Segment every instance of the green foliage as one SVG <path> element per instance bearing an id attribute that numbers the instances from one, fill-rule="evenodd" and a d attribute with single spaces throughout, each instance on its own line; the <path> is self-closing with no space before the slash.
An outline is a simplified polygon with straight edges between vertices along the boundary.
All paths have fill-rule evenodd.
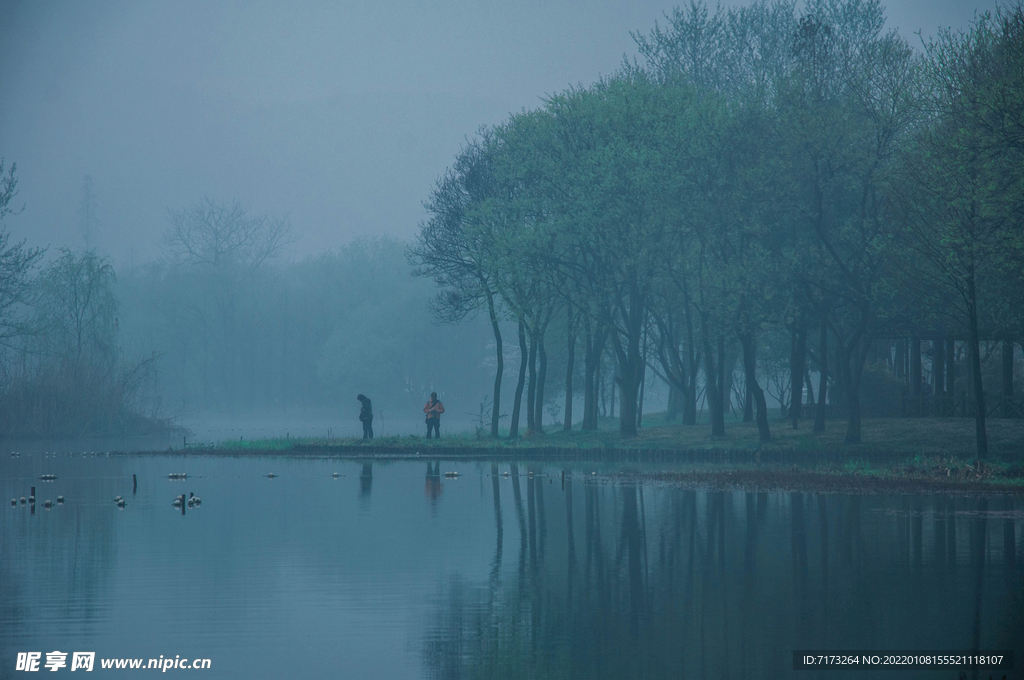
<path id="1" fill-rule="evenodd" d="M 596 368 L 608 337 L 622 406 L 621 433 L 634 435 L 639 384 L 652 347 L 667 378 L 683 393 L 693 422 L 699 369 L 714 421 L 723 422 L 735 341 L 743 346 L 744 383 L 757 404 L 761 436 L 770 439 L 760 375 L 782 401 L 789 386 L 780 352 L 758 363 L 758 339 L 767 325 L 803 338 L 822 328 L 831 345 L 828 372 L 848 413 L 847 442 L 861 441 L 861 394 L 866 379 L 876 405 L 893 402 L 891 385 L 864 374 L 872 343 L 910 322 L 918 328 L 945 312 L 942 300 L 931 300 L 924 313 L 915 310 L 907 274 L 916 255 L 900 233 L 908 217 L 896 210 L 909 166 L 937 193 L 933 198 L 915 198 L 912 211 L 931 231 L 918 247 L 946 254 L 949 268 L 986 265 L 974 278 L 990 320 L 1004 319 L 1000 333 L 1019 334 L 1024 285 L 1020 231 L 1022 180 L 1020 7 L 1002 10 L 995 20 L 983 16 L 966 36 L 944 35 L 922 59 L 895 31 L 885 32 L 883 7 L 871 0 L 816 0 L 801 6 L 780 0 L 759 0 L 743 8 L 710 10 L 700 2 L 673 11 L 666 26 L 635 37 L 644 64 L 626 64 L 611 77 L 548 96 L 540 108 L 515 114 L 468 145 L 427 203 L 435 217 L 422 228 L 417 253 L 461 253 L 456 269 L 425 268 L 445 289 L 442 297 L 455 320 L 488 292 L 525 328 L 532 344 L 542 342 L 553 316 L 581 326 L 588 351 L 585 400 L 593 401 Z M 988 221 L 994 236 L 982 239 L 956 231 Z M 802 385 L 803 359 L 793 350 L 795 381 Z M 970 221 L 955 215 L 965 209 L 978 212 Z"/>
<path id="2" fill-rule="evenodd" d="M 980 459 L 986 455 L 985 394 L 981 374 L 981 337 L 1015 337 L 1024 332 L 1024 273 L 1021 221 L 1024 216 L 1024 65 L 1024 11 L 1020 4 L 978 16 L 967 32 L 945 31 L 926 45 L 927 58 L 921 65 L 929 118 L 903 149 L 900 180 L 893 192 L 893 213 L 901 229 L 899 234 L 909 256 L 895 267 L 896 275 L 913 294 L 912 301 L 925 311 L 912 316 L 933 326 L 953 326 L 967 335 L 973 381 L 970 389 L 977 404 L 977 452 Z"/>

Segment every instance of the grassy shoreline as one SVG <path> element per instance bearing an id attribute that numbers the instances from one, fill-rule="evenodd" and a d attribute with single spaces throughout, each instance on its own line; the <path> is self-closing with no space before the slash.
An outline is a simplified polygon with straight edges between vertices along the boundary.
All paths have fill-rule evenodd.
<path id="1" fill-rule="evenodd" d="M 763 444 L 759 440 L 756 425 L 752 423 L 729 423 L 725 437 L 712 437 L 706 424 L 691 426 L 664 423 L 663 419 L 645 419 L 645 426 L 636 438 L 622 439 L 617 432 L 617 421 L 605 421 L 598 431 L 551 431 L 546 434 L 531 433 L 517 439 L 478 437 L 468 432 L 429 440 L 416 435 L 381 437 L 371 440 L 356 438 L 286 438 L 223 442 L 212 447 L 216 451 L 295 451 L 320 449 L 325 451 L 422 450 L 461 448 L 505 450 L 532 449 L 640 449 L 771 452 L 799 452 L 818 456 L 846 458 L 870 455 L 895 455 L 953 456 L 965 459 L 974 458 L 974 421 L 970 419 L 867 419 L 863 421 L 861 445 L 844 445 L 845 422 L 829 421 L 826 433 L 815 435 L 810 422 L 802 422 L 799 430 L 793 430 L 787 422 L 772 423 L 772 441 Z M 987 426 L 990 456 L 994 460 L 1024 460 L 1024 420 L 990 419 Z"/>
<path id="2" fill-rule="evenodd" d="M 980 464 L 974 459 L 973 419 L 872 419 L 864 421 L 862 445 L 843 445 L 844 423 L 832 421 L 824 435 L 813 435 L 810 423 L 801 423 L 802 429 L 792 430 L 787 423 L 773 423 L 773 442 L 759 443 L 755 424 L 732 423 L 725 437 L 710 437 L 707 426 L 647 425 L 636 439 L 621 439 L 615 430 L 556 432 L 510 440 L 480 439 L 468 433 L 430 441 L 417 436 L 379 438 L 374 440 L 306 438 L 224 442 L 213 447 L 189 449 L 189 453 L 235 456 L 280 455 L 366 459 L 409 458 L 478 459 L 576 463 L 588 462 L 641 463 L 652 469 L 665 462 L 664 472 L 616 472 L 611 476 L 626 479 L 635 477 L 689 487 L 720 488 L 799 489 L 817 491 L 897 493 L 909 492 L 972 493 L 1024 493 L 1024 420 L 994 420 L 989 423 L 990 457 Z M 679 465 L 694 464 L 693 470 L 678 471 Z"/>
<path id="3" fill-rule="evenodd" d="M 964 460 L 918 459 L 894 461 L 891 465 L 857 466 L 828 464 L 811 468 L 801 468 L 797 466 L 763 466 L 757 469 L 741 468 L 726 470 L 700 469 L 681 471 L 642 472 L 625 471 L 614 475 L 624 481 L 651 481 L 668 483 L 678 487 L 708 490 L 806 491 L 816 493 L 896 494 L 916 493 L 1024 495 L 1024 466 L 995 463 L 978 466 Z"/>

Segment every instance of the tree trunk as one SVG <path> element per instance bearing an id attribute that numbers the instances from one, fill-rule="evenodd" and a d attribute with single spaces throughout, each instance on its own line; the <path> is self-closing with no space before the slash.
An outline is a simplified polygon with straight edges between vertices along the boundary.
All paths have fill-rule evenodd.
<path id="1" fill-rule="evenodd" d="M 1003 395 L 1002 414 L 1004 418 L 1010 418 L 1013 414 L 1012 404 L 1013 394 L 1013 381 L 1014 377 L 1013 372 L 1014 364 L 1013 360 L 1014 348 L 1014 344 L 1012 340 L 1003 340 L 1002 345 L 1002 387 Z"/>
<path id="2" fill-rule="evenodd" d="M 910 368 L 909 375 L 910 391 L 913 397 L 922 397 L 922 372 L 921 349 L 921 340 L 917 337 L 912 337 L 910 341 Z"/>
<path id="3" fill-rule="evenodd" d="M 803 385 L 806 368 L 807 340 L 807 329 L 803 323 L 799 322 L 794 330 L 793 347 L 791 358 L 791 395 L 789 413 L 793 430 L 798 429 L 802 413 L 803 395 Z"/>
<path id="4" fill-rule="evenodd" d="M 985 421 L 986 414 L 980 362 L 980 345 L 978 325 L 977 300 L 973 267 L 968 272 L 967 282 L 969 326 L 970 335 L 969 344 L 973 389 L 976 402 L 976 415 L 975 419 L 977 456 L 980 461 L 987 457 L 987 437 Z"/>
<path id="5" fill-rule="evenodd" d="M 608 381 L 610 394 L 607 415 L 610 419 L 615 417 L 616 392 L 618 375 L 613 375 L 611 380 Z"/>
<path id="6" fill-rule="evenodd" d="M 501 386 L 503 374 L 503 344 L 494 302 L 493 294 L 488 290 L 487 294 L 488 310 L 496 345 L 496 359 L 497 363 L 492 402 L 491 425 L 491 435 L 494 439 L 499 437 Z"/>
<path id="7" fill-rule="evenodd" d="M 527 396 L 527 433 L 536 431 L 536 424 L 535 417 L 536 415 L 535 404 L 537 389 L 537 371 L 536 367 L 537 359 L 537 340 L 533 333 L 530 333 L 528 368 L 529 374 L 529 382 Z"/>
<path id="8" fill-rule="evenodd" d="M 705 369 L 705 391 L 707 398 L 712 436 L 725 436 L 723 401 L 720 390 L 720 381 L 716 373 L 716 364 L 715 357 L 707 330 L 707 314 L 702 320 L 702 332 L 704 349 Z"/>
<path id="9" fill-rule="evenodd" d="M 582 426 L 582 430 L 596 430 L 598 422 L 598 396 L 599 384 L 598 375 L 604 344 L 604 332 L 592 332 L 588 326 L 585 353 L 585 365 L 584 412 Z"/>
<path id="10" fill-rule="evenodd" d="M 947 394 L 952 398 L 955 394 L 955 379 L 956 375 L 955 358 L 955 339 L 952 337 L 948 337 L 945 342 L 946 361 L 945 362 L 946 376 L 945 385 Z M 950 415 L 952 415 L 952 406 L 950 410 Z"/>
<path id="11" fill-rule="evenodd" d="M 546 379 L 547 365 L 547 357 L 544 342 L 544 333 L 542 330 L 538 335 L 537 341 L 538 359 L 537 389 L 535 396 L 535 430 L 540 433 L 543 433 L 543 420 L 544 392 Z"/>
<path id="12" fill-rule="evenodd" d="M 646 332 L 644 329 L 641 336 L 641 344 L 639 350 L 640 367 L 639 365 L 640 379 L 637 402 L 636 418 L 635 422 L 637 430 L 642 429 L 642 422 L 644 395 L 647 369 L 647 339 Z"/>
<path id="13" fill-rule="evenodd" d="M 667 382 L 668 390 L 668 397 L 666 411 L 666 420 L 672 422 L 681 411 L 683 396 L 682 390 L 671 382 Z"/>
<path id="14" fill-rule="evenodd" d="M 753 333 L 740 336 L 742 346 L 745 377 L 748 393 L 756 405 L 756 417 L 760 441 L 767 442 L 771 440 L 771 435 L 768 420 L 766 402 L 763 390 L 756 381 L 756 343 Z"/>
<path id="15" fill-rule="evenodd" d="M 624 438 L 637 437 L 638 395 L 642 376 L 643 367 L 639 365 L 642 361 L 639 354 L 639 341 L 636 346 L 623 349 L 616 344 L 616 353 L 619 358 L 619 377 L 613 384 L 613 397 L 615 384 L 617 381 L 620 393 L 619 397 L 620 407 L 619 413 L 620 425 L 620 436 Z"/>
<path id="16" fill-rule="evenodd" d="M 646 366 L 645 364 L 641 378 L 637 406 L 636 426 L 639 430 L 642 426 L 642 420 L 646 373 Z"/>
<path id="17" fill-rule="evenodd" d="M 695 425 L 697 418 L 697 375 L 696 366 L 695 364 L 693 372 L 689 375 L 687 389 L 684 393 L 683 406 L 683 425 Z"/>
<path id="18" fill-rule="evenodd" d="M 724 335 L 720 334 L 717 339 L 718 353 L 718 384 L 719 396 L 721 400 L 721 410 L 724 429 L 724 415 L 731 411 L 731 393 L 732 373 L 731 369 L 727 378 L 726 371 L 725 340 Z"/>
<path id="19" fill-rule="evenodd" d="M 815 412 L 814 433 L 822 435 L 825 431 L 825 412 L 827 405 L 828 367 L 828 331 L 824 313 L 822 314 L 820 335 L 819 356 L 819 387 Z"/>
<path id="20" fill-rule="evenodd" d="M 860 404 L 860 388 L 863 370 L 871 342 L 860 334 L 859 339 L 842 348 L 842 361 L 840 370 L 844 376 L 844 381 L 848 414 L 848 425 L 844 443 L 849 444 L 860 444 L 862 422 Z"/>
<path id="21" fill-rule="evenodd" d="M 521 356 L 517 386 L 516 388 L 511 421 L 509 437 L 514 438 L 518 436 L 519 425 L 522 397 L 526 378 L 528 358 L 528 351 L 524 324 L 520 321 L 518 325 L 518 336 Z"/>
<path id="22" fill-rule="evenodd" d="M 944 362 L 945 358 L 943 343 L 942 339 L 932 339 L 932 371 L 934 394 L 939 399 L 945 392 L 944 382 L 945 374 Z"/>
<path id="23" fill-rule="evenodd" d="M 636 381 L 631 381 L 632 385 L 621 386 L 619 420 L 620 418 L 620 436 L 624 438 L 634 438 L 638 435 L 637 422 L 637 400 L 639 389 L 639 383 Z"/>
<path id="24" fill-rule="evenodd" d="M 688 370 L 687 387 L 684 392 L 683 413 L 683 425 L 696 425 L 697 401 L 697 374 L 699 359 L 696 353 L 691 311 L 688 304 L 686 317 L 687 333 L 686 357 Z"/>
<path id="25" fill-rule="evenodd" d="M 568 313 L 567 327 L 568 329 L 567 338 L 567 355 L 565 387 L 565 402 L 563 422 L 563 431 L 571 431 L 572 427 L 573 409 L 573 377 L 576 339 L 571 307 Z"/>
<path id="26" fill-rule="evenodd" d="M 862 423 L 859 399 L 855 399 L 847 405 L 848 413 L 848 425 L 846 434 L 844 440 L 845 444 L 861 444 L 861 427 Z"/>

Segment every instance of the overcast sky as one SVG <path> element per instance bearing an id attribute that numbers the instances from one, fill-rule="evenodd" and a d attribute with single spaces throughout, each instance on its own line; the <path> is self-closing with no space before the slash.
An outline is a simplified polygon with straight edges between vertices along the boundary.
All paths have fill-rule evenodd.
<path id="1" fill-rule="evenodd" d="M 14 239 L 51 247 L 83 245 L 78 213 L 85 174 L 92 177 L 97 203 L 98 249 L 121 263 L 155 258 L 169 208 L 182 208 L 204 196 L 223 201 L 237 200 L 260 212 L 288 214 L 300 240 L 290 247 L 292 258 L 336 247 L 364 234 L 411 238 L 423 216 L 422 202 L 464 141 L 482 125 L 499 123 L 511 112 L 538 105 L 542 96 L 614 71 L 624 55 L 635 54 L 630 30 L 649 31 L 673 4 L 662 0 L 387 0 L 323 2 L 197 1 L 0 1 L 0 156 L 18 164 L 20 214 L 4 220 Z M 919 45 L 914 30 L 932 33 L 937 26 L 966 27 L 976 10 L 993 9 L 996 0 L 906 0 L 888 5 L 889 22 Z"/>

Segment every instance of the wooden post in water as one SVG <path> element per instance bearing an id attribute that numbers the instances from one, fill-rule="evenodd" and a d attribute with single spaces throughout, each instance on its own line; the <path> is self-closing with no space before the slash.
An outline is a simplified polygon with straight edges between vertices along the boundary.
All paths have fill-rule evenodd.
<path id="1" fill-rule="evenodd" d="M 135 495 L 137 490 L 137 476 L 134 472 L 133 475 L 133 495 Z"/>

